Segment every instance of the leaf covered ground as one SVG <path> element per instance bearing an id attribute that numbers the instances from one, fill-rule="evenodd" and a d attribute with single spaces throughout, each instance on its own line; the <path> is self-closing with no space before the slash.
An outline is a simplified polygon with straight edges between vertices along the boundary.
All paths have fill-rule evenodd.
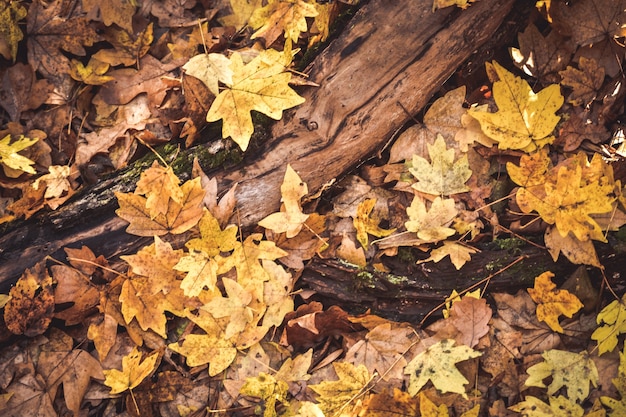
<path id="1" fill-rule="evenodd" d="M 236 187 L 223 191 L 195 160 L 190 180 L 181 181 L 165 160 L 158 160 L 142 172 L 133 192 L 116 192 L 118 216 L 128 222 L 127 233 L 150 238 L 149 244 L 112 262 L 87 246 L 67 248 L 62 259 L 43 259 L 23 274 L 8 294 L 1 295 L 0 414 L 8 416 L 201 416 L 220 415 L 309 416 L 626 416 L 626 302 L 622 272 L 606 275 L 603 253 L 622 258 L 626 203 L 623 186 L 624 44 L 626 37 L 626 1 L 580 0 L 572 3 L 539 1 L 512 45 L 501 45 L 505 58 L 489 61 L 472 81 L 449 84 L 382 154 L 346 178 L 324 206 L 286 160 L 280 210 L 262 219 L 255 228 L 242 229 L 237 222 Z M 77 192 L 163 143 L 248 150 L 254 139 L 256 112 L 277 120 L 304 100 L 298 92 L 317 87 L 294 68 L 358 2 L 318 2 L 311 0 L 166 0 L 162 1 L 94 0 L 0 1 L 0 165 L 0 224 L 30 217 L 41 210 L 55 210 Z M 315 292 L 298 282 L 311 259 L 336 259 L 353 269 L 386 274 L 403 253 L 421 254 L 411 267 L 433 268 L 447 262 L 461 272 L 479 252 L 479 242 L 504 236 L 523 241 L 580 268 L 572 275 L 558 276 L 548 269 L 535 274 L 532 285 L 513 293 L 489 291 L 489 278 L 451 292 L 432 313 L 427 325 L 395 321 L 372 313 L 365 305 L 361 314 L 315 300 Z M 472 2 L 437 0 L 432 8 L 471 7 Z M 184 245 L 174 245 L 173 235 L 185 235 Z M 222 130 L 220 138 L 205 134 Z"/>

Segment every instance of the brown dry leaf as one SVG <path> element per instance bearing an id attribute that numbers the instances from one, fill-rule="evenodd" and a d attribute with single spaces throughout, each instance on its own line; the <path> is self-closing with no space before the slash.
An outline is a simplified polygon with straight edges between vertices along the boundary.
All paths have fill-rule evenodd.
<path id="1" fill-rule="evenodd" d="M 127 229 L 128 233 L 144 236 L 164 235 L 168 233 L 179 234 L 189 230 L 198 223 L 203 213 L 202 202 L 204 191 L 199 184 L 201 179 L 197 178 L 186 182 L 182 185 L 183 197 L 180 204 L 170 199 L 167 213 L 153 218 L 151 213 L 146 207 L 146 198 L 136 194 L 115 193 L 120 206 L 116 213 L 130 224 Z"/>
<path id="2" fill-rule="evenodd" d="M 204 205 L 215 218 L 218 222 L 221 228 L 225 228 L 228 224 L 231 217 L 236 206 L 236 200 L 235 191 L 237 186 L 236 182 L 218 201 L 218 194 L 217 179 L 214 177 L 210 178 L 205 174 L 196 158 L 194 158 L 192 170 L 192 178 L 200 177 L 202 187 L 206 193 L 203 201 Z"/>
<path id="3" fill-rule="evenodd" d="M 350 263 L 364 268 L 367 264 L 365 253 L 363 247 L 356 247 L 354 240 L 349 237 L 346 233 L 344 233 L 342 239 L 340 246 L 336 250 L 336 255 L 340 258 Z"/>
<path id="4" fill-rule="evenodd" d="M 560 344 L 561 340 L 560 336 L 549 328 L 546 324 L 539 322 L 536 316 L 536 305 L 526 291 L 520 290 L 514 295 L 503 293 L 497 293 L 493 294 L 494 298 L 496 302 L 497 312 L 500 318 L 515 330 L 521 331 L 522 335 L 522 345 L 519 351 L 524 355 L 531 353 L 538 353 L 555 348 Z"/>
<path id="5" fill-rule="evenodd" d="M 53 405 L 53 401 L 48 394 L 45 382 L 41 376 L 33 373 L 28 373 L 18 380 L 15 380 L 5 389 L 11 393 L 11 397 L 7 403 L 7 408 L 2 411 L 3 416 L 10 417 L 22 417 L 26 416 L 49 417 L 58 417 Z"/>
<path id="6" fill-rule="evenodd" d="M 88 19 L 79 15 L 68 14 L 69 10 L 80 11 L 71 6 L 71 0 L 61 0 L 48 4 L 40 0 L 34 0 L 29 8 L 27 25 L 28 41 L 27 52 L 30 65 L 54 83 L 64 77 L 69 77 L 70 69 L 69 60 L 62 51 L 66 51 L 77 56 L 86 56 L 85 46 L 91 46 L 101 39 L 94 29 L 89 23 Z"/>
<path id="7" fill-rule="evenodd" d="M 132 18 L 135 12 L 136 6 L 136 2 L 129 0 L 82 0 L 83 7 L 84 11 L 92 16 L 96 16 L 101 19 L 92 19 L 94 20 L 101 21 L 107 26 L 115 24 L 130 33 L 133 32 Z"/>
<path id="8" fill-rule="evenodd" d="M 571 152 L 577 150 L 583 141 L 587 140 L 595 144 L 599 144 L 604 142 L 610 138 L 610 134 L 604 126 L 592 121 L 586 112 L 583 113 L 572 111 L 569 118 L 565 122 L 561 128 L 559 136 L 555 141 L 556 144 L 560 144 L 565 152 Z"/>
<path id="9" fill-rule="evenodd" d="M 417 416 L 418 414 L 419 401 L 418 397 L 414 397 L 407 393 L 397 388 L 393 388 L 393 395 L 389 394 L 386 389 L 380 393 L 375 393 L 370 396 L 368 401 L 363 406 L 367 409 L 368 415 L 384 417 L 385 416 Z"/>
<path id="10" fill-rule="evenodd" d="M 576 238 L 572 232 L 568 233 L 564 238 L 555 227 L 547 227 L 544 237 L 544 242 L 555 263 L 561 252 L 571 262 L 577 264 L 594 266 L 601 268 L 601 264 L 594 246 L 591 240 L 582 241 Z"/>
<path id="11" fill-rule="evenodd" d="M 43 334 L 50 324 L 54 312 L 53 283 L 45 266 L 45 260 L 26 270 L 9 293 L 11 298 L 4 308 L 4 320 L 7 327 L 13 334 L 23 334 L 30 337 Z"/>
<path id="12" fill-rule="evenodd" d="M 68 409 L 72 411 L 75 416 L 80 415 L 80 408 L 83 398 L 89 387 L 92 379 L 103 380 L 104 376 L 100 362 L 83 349 L 73 349 L 73 341 L 71 337 L 59 330 L 52 328 L 48 336 L 48 342 L 42 345 L 37 365 L 37 372 L 43 377 L 47 384 L 47 390 L 51 398 L 55 398 L 58 387 L 63 386 L 63 396 Z"/>
<path id="13" fill-rule="evenodd" d="M 140 69 L 124 68 L 109 72 L 109 75 L 114 79 L 110 82 L 106 83 L 100 91 L 101 96 L 107 104 L 113 104 L 120 105 L 127 104 L 138 95 L 143 93 L 147 94 L 148 98 L 149 107 L 151 111 L 161 105 L 171 85 L 164 80 L 164 77 L 172 77 L 171 73 L 172 65 L 165 65 L 151 55 L 147 55 L 139 61 Z"/>
<path id="14" fill-rule="evenodd" d="M 527 74 L 537 78 L 545 82 L 553 82 L 558 81 L 556 73 L 564 68 L 573 53 L 572 47 L 566 43 L 563 38 L 559 36 L 557 32 L 553 30 L 545 37 L 539 31 L 535 25 L 530 23 L 523 32 L 518 34 L 519 49 L 515 48 L 510 48 L 510 53 L 516 66 L 521 69 Z"/>
<path id="15" fill-rule="evenodd" d="M 148 51 L 153 40 L 153 25 L 151 22 L 144 30 L 137 35 L 132 35 L 128 32 L 122 29 L 118 29 L 113 26 L 106 29 L 103 36 L 108 42 L 114 46 L 114 49 L 101 49 L 94 54 L 93 58 L 109 64 L 114 67 L 121 65 L 129 67 L 138 64 L 140 60 Z"/>
<path id="16" fill-rule="evenodd" d="M 54 316 L 65 321 L 68 326 L 74 325 L 82 322 L 87 317 L 94 312 L 100 301 L 100 295 L 99 291 L 91 282 L 90 277 L 83 274 L 76 269 L 63 265 L 52 265 L 51 270 L 52 276 L 56 284 L 54 291 L 54 298 L 55 304 L 71 303 L 71 306 L 55 313 Z"/>
<path id="17" fill-rule="evenodd" d="M 605 76 L 605 72 L 603 67 L 599 67 L 597 62 L 592 59 L 588 59 L 584 57 L 580 57 L 578 65 L 578 69 L 569 66 L 563 71 L 558 72 L 562 78 L 561 84 L 572 88 L 573 90 L 568 98 L 568 102 L 575 106 L 580 106 L 587 107 L 597 96 L 597 94 L 603 85 Z"/>
<path id="18" fill-rule="evenodd" d="M 36 109 L 43 104 L 46 100 L 53 87 L 46 79 L 37 80 L 34 71 L 29 64 L 18 63 L 4 70 L 0 71 L 0 105 L 8 114 L 11 120 L 15 122 L 19 121 L 22 112 Z"/>
<path id="19" fill-rule="evenodd" d="M 546 323 L 553 330 L 563 334 L 563 329 L 559 323 L 558 317 L 564 315 L 570 318 L 584 306 L 577 297 L 565 290 L 556 289 L 556 285 L 551 280 L 554 276 L 553 272 L 547 271 L 535 278 L 535 284 L 534 288 L 528 288 L 528 292 L 532 298 L 537 304 L 537 319 Z"/>
<path id="20" fill-rule="evenodd" d="M 407 352 L 412 345 L 415 338 L 415 331 L 411 328 L 407 326 L 403 326 L 390 323 L 385 323 L 375 327 L 368 332 L 365 337 L 357 341 L 345 354 L 345 361 L 354 365 L 361 364 L 365 365 L 369 372 L 373 374 L 376 370 L 386 382 L 391 379 L 402 379 L 402 371 L 407 362 L 403 355 Z"/>
<path id="21" fill-rule="evenodd" d="M 296 236 L 290 239 L 281 234 L 275 237 L 269 237 L 267 238 L 274 241 L 278 247 L 287 252 L 286 256 L 280 258 L 281 263 L 295 270 L 302 270 L 304 267 L 304 261 L 311 259 L 317 253 L 324 250 L 327 245 L 328 239 L 319 236 L 324 232 L 326 217 L 314 212 L 308 217 L 301 232 Z"/>
<path id="22" fill-rule="evenodd" d="M 617 38 L 626 36 L 626 28 L 622 25 L 626 20 L 626 2 L 623 0 L 583 0 L 567 6 L 554 1 L 555 6 L 551 12 L 555 24 L 558 24 L 560 28 L 565 29 L 567 35 L 571 35 L 573 41 L 578 45 L 583 46 L 597 43 L 608 38 L 610 40 Z"/>
<path id="23" fill-rule="evenodd" d="M 161 27 L 176 27 L 187 26 L 191 24 L 196 24 L 196 16 L 189 10 L 196 6 L 197 2 L 196 0 L 169 0 L 167 1 L 155 1 L 151 3 L 150 13 L 157 18 Z"/>
<path id="24" fill-rule="evenodd" d="M 351 332 L 360 326 L 350 323 L 347 313 L 337 306 L 331 306 L 328 310 L 324 311 L 321 303 L 317 302 L 310 302 L 312 303 L 300 305 L 298 309 L 287 314 L 285 318 L 286 322 L 281 338 L 281 342 L 284 346 L 291 345 L 305 347 L 311 347 L 316 345 L 319 341 L 323 340 L 330 335 L 345 332 Z"/>
<path id="25" fill-rule="evenodd" d="M 448 318 L 459 331 L 459 335 L 454 338 L 459 343 L 471 347 L 476 346 L 481 338 L 489 332 L 489 325 L 492 315 L 492 311 L 483 298 L 477 299 L 473 297 L 464 297 L 459 301 L 454 302 L 450 311 L 450 317 Z"/>

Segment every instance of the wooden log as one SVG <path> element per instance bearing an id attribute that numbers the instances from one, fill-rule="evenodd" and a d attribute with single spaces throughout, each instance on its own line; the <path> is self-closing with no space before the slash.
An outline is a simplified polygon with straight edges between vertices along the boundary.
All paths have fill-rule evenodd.
<path id="1" fill-rule="evenodd" d="M 432 0 L 372 0 L 363 6 L 340 36 L 314 60 L 310 68 L 311 80 L 320 84 L 321 88 L 309 88 L 302 92 L 307 101 L 294 111 L 286 112 L 282 120 L 274 125 L 271 138 L 256 152 L 247 156 L 239 166 L 211 173 L 219 178 L 222 191 L 238 182 L 237 197 L 242 225 L 249 226 L 279 208 L 281 183 L 287 163 L 291 163 L 309 185 L 309 190 L 314 193 L 331 180 L 344 174 L 383 147 L 414 113 L 418 112 L 456 69 L 481 45 L 490 39 L 512 7 L 514 0 L 480 0 L 466 10 L 451 8 L 432 11 Z M 132 170 L 86 189 L 80 196 L 53 212 L 40 214 L 24 222 L 17 222 L 4 228 L 0 241 L 0 292 L 5 292 L 23 271 L 48 255 L 59 255 L 63 247 L 79 247 L 85 243 L 96 253 L 109 257 L 131 251 L 146 240 L 123 233 L 124 222 L 114 216 L 117 206 L 112 190 L 131 191 L 136 179 Z M 178 158 L 187 158 L 204 151 L 200 148 L 184 154 Z"/>

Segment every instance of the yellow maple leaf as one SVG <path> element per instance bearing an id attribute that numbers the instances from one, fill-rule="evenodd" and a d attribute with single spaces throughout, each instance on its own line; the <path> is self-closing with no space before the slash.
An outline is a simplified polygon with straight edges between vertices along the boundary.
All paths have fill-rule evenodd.
<path id="1" fill-rule="evenodd" d="M 233 14 L 218 18 L 218 21 L 224 26 L 234 26 L 238 31 L 246 25 L 250 17 L 254 11 L 262 6 L 263 0 L 229 0 Z"/>
<path id="2" fill-rule="evenodd" d="M 20 2 L 14 1 L 7 2 L 5 1 L 0 4 L 0 28 L 0 53 L 6 60 L 11 59 L 15 62 L 17 54 L 19 42 L 23 39 L 23 34 L 18 25 L 18 22 L 27 16 L 27 10 Z"/>
<path id="3" fill-rule="evenodd" d="M 450 195 L 465 192 L 471 190 L 464 184 L 471 176 L 472 172 L 469 168 L 468 158 L 465 154 L 455 162 L 455 153 L 454 149 L 447 149 L 445 141 L 441 134 L 438 134 L 434 144 L 428 144 L 428 150 L 431 161 L 431 164 L 425 159 L 416 155 L 413 156 L 412 166 L 409 170 L 419 181 L 411 186 L 417 190 L 426 193 L 436 195 Z"/>
<path id="4" fill-rule="evenodd" d="M 41 176 L 32 184 L 33 188 L 37 190 L 39 188 L 41 181 L 45 181 L 46 189 L 44 196 L 45 199 L 59 197 L 66 191 L 70 190 L 71 186 L 68 177 L 70 176 L 71 170 L 68 165 L 62 166 L 52 165 L 48 167 L 49 173 Z"/>
<path id="5" fill-rule="evenodd" d="M 278 233 L 286 233 L 287 238 L 295 237 L 299 233 L 303 226 L 304 222 L 308 219 L 309 215 L 302 212 L 300 202 L 301 198 L 308 194 L 308 189 L 307 184 L 302 181 L 300 177 L 288 163 L 283 182 L 281 185 L 281 200 L 283 204 L 280 212 L 272 213 L 257 223 L 260 226 Z"/>
<path id="6" fill-rule="evenodd" d="M 70 75 L 74 80 L 90 85 L 102 85 L 110 81 L 114 80 L 114 77 L 105 75 L 110 66 L 109 64 L 98 60 L 92 57 L 86 66 L 80 61 L 73 59 L 71 60 Z"/>
<path id="7" fill-rule="evenodd" d="M 268 274 L 269 280 L 264 282 L 263 295 L 263 303 L 267 305 L 267 309 L 263 317 L 263 326 L 267 327 L 274 326 L 279 326 L 283 321 L 285 315 L 294 310 L 294 302 L 291 293 L 294 283 L 291 274 L 284 270 L 284 268 L 272 261 L 268 260 L 262 260 L 262 267 Z"/>
<path id="8" fill-rule="evenodd" d="M 180 180 L 174 173 L 172 168 L 168 166 L 164 167 L 155 160 L 151 167 L 143 171 L 136 185 L 135 194 L 143 195 L 147 198 L 145 206 L 149 211 L 152 219 L 159 215 L 167 213 L 170 198 L 177 203 L 181 203 L 183 196 L 183 191 L 179 186 Z"/>
<path id="9" fill-rule="evenodd" d="M 457 232 L 453 229 L 448 227 L 452 222 L 458 213 L 455 207 L 455 203 L 453 199 L 443 199 L 437 196 L 427 212 L 425 202 L 419 197 L 415 196 L 411 204 L 406 210 L 410 220 L 404 223 L 408 231 L 417 233 L 417 237 L 427 242 L 435 242 L 443 240 Z"/>
<path id="10" fill-rule="evenodd" d="M 4 138 L 0 140 L 0 163 L 4 164 L 6 167 L 32 174 L 36 174 L 36 171 L 32 166 L 35 162 L 26 157 L 17 153 L 20 151 L 35 144 L 38 140 L 37 138 L 27 138 L 21 135 L 11 143 L 11 135 L 7 134 Z"/>
<path id="11" fill-rule="evenodd" d="M 410 379 L 408 391 L 412 396 L 416 395 L 423 386 L 430 380 L 436 388 L 444 393 L 449 392 L 461 394 L 465 399 L 466 397 L 464 385 L 469 382 L 458 370 L 455 366 L 456 363 L 481 356 L 481 353 L 466 346 L 454 346 L 455 342 L 453 339 L 443 339 L 430 347 L 413 358 L 405 368 L 404 373 L 410 375 Z"/>
<path id="12" fill-rule="evenodd" d="M 601 310 L 596 319 L 599 326 L 591 335 L 591 339 L 598 341 L 598 351 L 600 355 L 606 352 L 613 351 L 618 342 L 618 336 L 626 332 L 626 293 L 621 300 L 615 300 Z"/>
<path id="13" fill-rule="evenodd" d="M 158 236 L 154 236 L 154 243 L 149 246 L 144 247 L 135 254 L 122 256 L 120 257 L 130 265 L 133 273 L 148 278 L 149 282 L 149 294 L 153 295 L 160 292 L 166 295 L 175 288 L 179 286 L 178 274 L 174 268 L 183 255 L 183 250 L 173 250 L 171 244 L 165 241 L 161 240 Z"/>
<path id="14" fill-rule="evenodd" d="M 376 203 L 377 199 L 364 199 L 357 207 L 356 215 L 352 221 L 357 232 L 357 240 L 366 250 L 368 246 L 368 234 L 378 237 L 384 237 L 389 235 L 397 229 L 384 229 L 379 226 L 380 220 L 369 216 L 370 215 Z"/>
<path id="15" fill-rule="evenodd" d="M 493 83 L 493 96 L 498 108 L 498 112 L 492 113 L 475 109 L 470 109 L 469 114 L 480 122 L 483 132 L 489 137 L 498 142 L 499 149 L 518 149 L 530 152 L 554 141 L 553 130 L 561 118 L 554 113 L 562 106 L 564 100 L 558 84 L 553 84 L 545 88 L 538 93 L 534 93 L 529 85 L 525 80 L 510 73 L 495 61 L 492 65 L 500 80 Z"/>
<path id="16" fill-rule="evenodd" d="M 571 416 L 583 416 L 584 410 L 582 407 L 564 396 L 560 396 L 556 397 L 552 396 L 548 397 L 549 405 L 538 398 L 530 395 L 525 397 L 525 400 L 509 407 L 510 410 L 520 413 L 524 416 L 533 417 Z M 585 417 L 604 417 L 606 414 L 595 414 L 587 413 Z"/>
<path id="17" fill-rule="evenodd" d="M 255 377 L 247 377 L 239 392 L 240 394 L 253 397 L 260 398 L 263 402 L 263 407 L 265 410 L 263 414 L 264 417 L 277 416 L 276 407 L 277 403 L 279 402 L 285 405 L 289 404 L 287 398 L 289 390 L 288 384 L 284 381 L 277 379 L 272 375 L 261 372 Z"/>
<path id="18" fill-rule="evenodd" d="M 256 325 L 255 318 L 258 320 L 259 316 L 263 314 L 265 309 L 253 310 L 249 305 L 252 300 L 252 294 L 235 281 L 226 277 L 222 281 L 227 297 L 216 297 L 200 308 L 207 311 L 216 318 L 228 317 L 228 323 L 224 332 L 224 338 L 230 339 L 243 331 L 247 326 Z"/>
<path id="19" fill-rule="evenodd" d="M 262 53 L 245 66 L 240 54 L 236 52 L 231 56 L 232 83 L 218 95 L 208 111 L 206 119 L 209 123 L 223 119 L 222 134 L 224 138 L 231 137 L 245 152 L 254 129 L 250 112 L 254 110 L 262 113 L 276 120 L 281 119 L 283 110 L 296 106 L 304 102 L 304 98 L 300 97 L 288 84 L 291 78 L 291 74 L 284 72 L 284 66 L 279 63 L 268 65 Z"/>
<path id="20" fill-rule="evenodd" d="M 318 394 L 319 405 L 323 412 L 332 415 L 343 408 L 347 406 L 356 399 L 358 394 L 368 385 L 371 379 L 369 371 L 364 365 L 355 366 L 352 364 L 344 362 L 333 362 L 333 367 L 339 379 L 335 381 L 323 381 L 318 384 L 309 386 L 312 390 Z"/>
<path id="21" fill-rule="evenodd" d="M 556 289 L 556 285 L 550 279 L 555 276 L 552 272 L 546 271 L 535 278 L 535 286 L 527 290 L 533 300 L 538 304 L 536 309 L 537 319 L 545 322 L 554 331 L 562 333 L 563 331 L 558 319 L 560 315 L 564 315 L 570 318 L 583 307 L 582 303 L 577 297 L 566 290 Z"/>
<path id="22" fill-rule="evenodd" d="M 179 234 L 189 230 L 198 223 L 203 213 L 202 201 L 205 193 L 200 184 L 200 178 L 195 178 L 184 183 L 180 189 L 182 196 L 178 203 L 173 198 L 169 198 L 166 212 L 155 216 L 153 212 L 146 207 L 149 199 L 137 194 L 115 192 L 120 208 L 115 211 L 117 215 L 130 223 L 127 229 L 128 233 L 143 236 L 163 235 L 168 233 Z M 161 200 L 157 197 L 156 201 Z"/>
<path id="23" fill-rule="evenodd" d="M 197 78 L 204 83 L 215 96 L 218 96 L 219 92 L 218 82 L 228 85 L 232 85 L 232 71 L 230 67 L 231 62 L 227 57 L 222 54 L 214 53 L 208 54 L 201 54 L 194 56 L 182 67 L 188 74 Z"/>
<path id="24" fill-rule="evenodd" d="M 546 178 L 544 185 L 530 188 L 520 188 L 517 193 L 516 200 L 523 212 L 530 213 L 535 209 L 546 223 L 555 225 L 561 236 L 565 237 L 569 232 L 573 232 L 577 239 L 582 241 L 592 239 L 606 242 L 601 226 L 589 215 L 611 212 L 615 198 L 613 194 L 614 184 L 609 182 L 605 177 L 589 183 L 583 176 L 583 168 L 578 164 L 572 169 L 566 166 L 559 167 L 556 176 L 556 181 Z"/>
<path id="25" fill-rule="evenodd" d="M 284 31 L 286 39 L 290 39 L 293 43 L 297 43 L 301 32 L 307 31 L 308 27 L 306 17 L 316 17 L 318 12 L 313 4 L 303 0 L 269 0 L 266 6 L 255 10 L 248 21 L 249 25 L 254 29 L 258 29 L 251 38 L 263 37 L 266 41 L 266 45 L 270 46 Z"/>
<path id="26" fill-rule="evenodd" d="M 599 379 L 598 371 L 593 360 L 586 351 L 578 353 L 553 349 L 542 352 L 542 356 L 544 361 L 534 365 L 527 369 L 529 377 L 525 382 L 525 386 L 547 387 L 542 381 L 550 376 L 552 380 L 547 391 L 548 395 L 553 395 L 564 386 L 567 390 L 567 394 L 568 398 L 577 402 L 581 402 L 586 399 L 589 394 L 589 383 L 596 387 Z"/>
<path id="27" fill-rule="evenodd" d="M 423 417 L 449 417 L 448 409 L 445 404 L 441 404 L 438 406 L 432 401 L 421 391 L 419 395 L 420 411 L 420 415 Z"/>
<path id="28" fill-rule="evenodd" d="M 230 252 L 236 247 L 238 242 L 237 237 L 238 227 L 232 224 L 225 227 L 224 230 L 221 229 L 218 221 L 209 210 L 204 209 L 202 217 L 198 223 L 199 230 L 202 238 L 191 239 L 184 245 L 190 250 L 205 252 L 209 257 L 215 256 L 223 252 Z"/>
<path id="29" fill-rule="evenodd" d="M 130 353 L 122 358 L 122 371 L 115 369 L 104 370 L 105 378 L 104 384 L 111 388 L 110 394 L 112 395 L 121 393 L 127 390 L 131 390 L 136 387 L 156 369 L 159 356 L 158 352 L 153 353 L 142 361 L 141 360 L 142 354 L 136 346 Z"/>
<path id="30" fill-rule="evenodd" d="M 237 354 L 237 348 L 221 334 L 188 334 L 182 343 L 172 343 L 168 345 L 168 348 L 186 357 L 186 364 L 193 367 L 209 363 L 209 375 L 214 376 L 220 373 L 230 366 Z"/>

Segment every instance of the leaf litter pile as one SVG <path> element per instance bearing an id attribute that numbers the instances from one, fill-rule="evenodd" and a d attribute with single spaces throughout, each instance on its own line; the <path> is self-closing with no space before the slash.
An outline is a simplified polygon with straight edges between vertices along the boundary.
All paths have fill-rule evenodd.
<path id="1" fill-rule="evenodd" d="M 626 37 L 626 0 L 578 0 L 570 4 L 541 1 L 504 62 L 487 62 L 482 88 L 471 92 L 459 84 L 432 103 L 419 123 L 406 129 L 392 144 L 385 160 L 364 165 L 327 209 L 319 210 L 297 172 L 285 161 L 281 208 L 247 231 L 237 225 L 235 188 L 218 198 L 216 182 L 195 161 L 191 180 L 182 182 L 163 159 L 143 171 L 133 193 L 117 192 L 118 216 L 128 222 L 127 233 L 149 237 L 152 243 L 121 257 L 121 269 L 87 247 L 65 249 L 65 259 L 46 259 L 24 272 L 9 294 L 0 295 L 3 316 L 0 361 L 0 414 L 4 416 L 201 416 L 224 415 L 304 416 L 626 416 L 626 300 L 619 276 L 606 277 L 597 248 L 623 241 L 626 210 L 622 171 L 624 133 L 617 122 L 624 114 L 624 41 Z M 330 25 L 355 2 L 318 2 L 311 0 L 168 0 L 158 1 L 94 0 L 2 1 L 0 5 L 0 119 L 0 224 L 26 218 L 43 209 L 53 210 L 104 173 L 130 164 L 136 154 L 169 141 L 187 147 L 207 141 L 201 133 L 221 121 L 221 139 L 206 145 L 247 151 L 255 129 L 252 110 L 274 119 L 305 101 L 296 91 L 316 87 L 292 67 L 306 49 L 328 38 Z M 574 277 L 559 277 L 549 270 L 538 272 L 532 287 L 511 293 L 486 293 L 488 282 L 451 292 L 428 327 L 386 319 L 366 311 L 358 315 L 315 301 L 313 291 L 297 287 L 304 265 L 315 257 L 339 259 L 353 267 L 388 272 L 388 263 L 405 252 L 420 253 L 419 265 L 449 262 L 460 271 L 479 252 L 478 241 L 504 235 L 539 246 L 553 257 L 583 266 Z M 433 9 L 451 6 L 472 7 L 467 0 L 436 0 Z M 173 246 L 172 235 L 189 234 L 185 245 Z M 599 272 L 597 282 L 591 282 L 586 270 Z"/>

